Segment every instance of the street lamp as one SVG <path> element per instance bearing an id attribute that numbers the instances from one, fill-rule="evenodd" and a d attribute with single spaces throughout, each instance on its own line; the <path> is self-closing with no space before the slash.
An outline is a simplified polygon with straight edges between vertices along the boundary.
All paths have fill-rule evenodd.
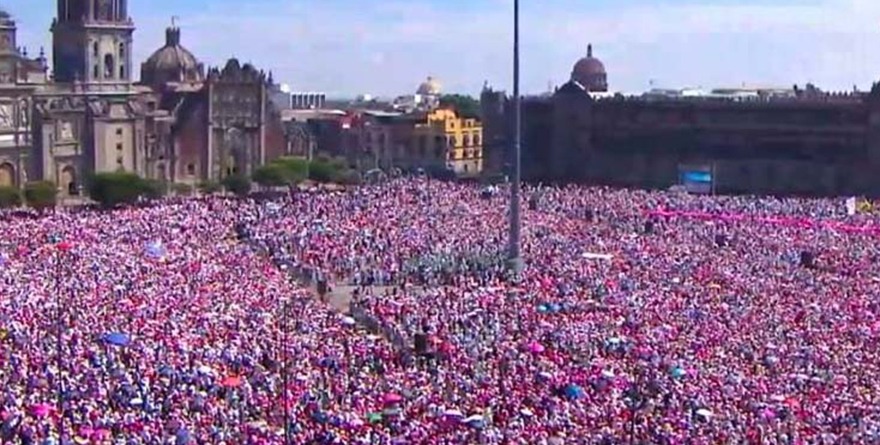
<path id="1" fill-rule="evenodd" d="M 524 262 L 521 256 L 521 206 L 520 202 L 521 176 L 521 113 L 520 84 L 519 26 L 519 0 L 514 0 L 514 25 L 513 88 L 514 128 L 512 154 L 513 158 L 512 163 L 513 171 L 510 192 L 508 252 L 507 258 L 510 271 L 518 278 L 524 268 Z"/>

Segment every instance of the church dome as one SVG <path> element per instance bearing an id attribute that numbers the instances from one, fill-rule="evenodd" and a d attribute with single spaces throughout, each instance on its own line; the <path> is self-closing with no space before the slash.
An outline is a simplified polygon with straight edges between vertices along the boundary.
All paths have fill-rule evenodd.
<path id="1" fill-rule="evenodd" d="M 442 85 L 436 80 L 432 77 L 429 76 L 426 81 L 419 85 L 417 90 L 417 94 L 425 96 L 437 96 L 441 94 L 442 89 Z"/>
<path id="2" fill-rule="evenodd" d="M 141 79 L 142 83 L 154 86 L 164 85 L 170 82 L 199 82 L 204 80 L 204 68 L 190 51 L 183 47 L 180 43 L 180 29 L 175 26 L 166 29 L 166 42 L 164 46 L 153 53 L 143 64 L 141 70 Z"/>
<path id="3" fill-rule="evenodd" d="M 1 8 L 0 9 L 0 26 L 13 26 L 14 22 L 10 14 L 5 10 Z"/>
<path id="4" fill-rule="evenodd" d="M 603 63 L 592 55 L 592 45 L 588 45 L 587 55 L 576 62 L 573 68 L 571 76 L 571 80 L 578 83 L 590 92 L 607 92 L 607 74 Z"/>

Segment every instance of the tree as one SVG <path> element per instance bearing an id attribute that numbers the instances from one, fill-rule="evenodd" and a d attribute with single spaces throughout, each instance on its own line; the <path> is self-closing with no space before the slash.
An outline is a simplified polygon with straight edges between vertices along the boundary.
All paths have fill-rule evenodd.
<path id="1" fill-rule="evenodd" d="M 288 184 L 295 184 L 303 181 L 308 178 L 309 166 L 309 161 L 303 158 L 291 157 L 282 157 L 273 161 L 272 164 L 276 164 L 282 166 L 288 175 Z"/>
<path id="2" fill-rule="evenodd" d="M 124 204 L 133 204 L 140 198 L 146 196 L 154 196 L 156 190 L 151 190 L 152 185 L 135 174 L 127 172 L 121 172 L 103 173 L 99 173 L 90 178 L 88 182 L 88 191 L 91 198 L 105 207 L 113 207 Z"/>
<path id="3" fill-rule="evenodd" d="M 148 199 L 159 199 L 167 195 L 169 187 L 167 183 L 153 179 L 142 179 L 143 183 L 143 190 L 141 197 Z"/>
<path id="4" fill-rule="evenodd" d="M 334 182 L 337 176 L 336 168 L 327 160 L 321 159 L 314 159 L 309 165 L 309 179 L 321 183 L 327 183 Z"/>
<path id="5" fill-rule="evenodd" d="M 15 187 L 6 186 L 2 186 L 0 189 L 0 208 L 11 208 L 20 206 L 22 202 L 20 190 Z"/>
<path id="6" fill-rule="evenodd" d="M 54 183 L 47 181 L 35 181 L 25 184 L 24 194 L 25 200 L 29 206 L 39 210 L 56 206 L 58 189 Z"/>
<path id="7" fill-rule="evenodd" d="M 481 115 L 480 102 L 476 99 L 468 95 L 454 94 L 449 94 L 439 97 L 439 105 L 442 107 L 448 107 L 453 109 L 460 117 L 469 118 L 477 118 Z"/>
<path id="8" fill-rule="evenodd" d="M 276 187 L 288 185 L 291 176 L 283 164 L 271 163 L 256 169 L 253 174 L 253 181 L 263 187 Z"/>
<path id="9" fill-rule="evenodd" d="M 215 181 L 210 180 L 206 180 L 199 183 L 197 187 L 200 192 L 204 194 L 212 194 L 220 192 L 222 189 L 222 185 Z"/>
<path id="10" fill-rule="evenodd" d="M 222 181 L 223 187 L 228 191 L 240 196 L 244 196 L 251 192 L 251 183 L 250 179 L 243 175 L 237 175 L 226 176 Z"/>
<path id="11" fill-rule="evenodd" d="M 349 174 L 350 169 L 345 160 L 340 158 L 316 158 L 309 165 L 309 179 L 321 183 L 344 183 Z"/>
<path id="12" fill-rule="evenodd" d="M 192 194 L 193 188 L 190 184 L 180 183 L 172 183 L 171 188 L 175 195 L 180 196 L 188 196 Z"/>

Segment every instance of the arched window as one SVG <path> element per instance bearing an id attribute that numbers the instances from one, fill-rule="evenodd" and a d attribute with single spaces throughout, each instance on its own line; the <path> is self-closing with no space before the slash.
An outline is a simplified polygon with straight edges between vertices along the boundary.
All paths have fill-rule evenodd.
<path id="1" fill-rule="evenodd" d="M 111 79 L 115 77 L 114 74 L 115 62 L 113 54 L 106 54 L 104 58 L 104 78 Z"/>
<path id="2" fill-rule="evenodd" d="M 123 80 L 127 78 L 126 77 L 125 65 L 120 65 L 119 70 L 119 78 Z"/>
<path id="3" fill-rule="evenodd" d="M 93 67 L 93 79 L 99 79 L 99 68 L 97 64 L 96 63 Z"/>
<path id="4" fill-rule="evenodd" d="M 118 56 L 120 60 L 124 60 L 125 58 L 125 43 L 120 43 L 118 48 Z"/>
<path id="5" fill-rule="evenodd" d="M 99 45 L 97 41 L 95 41 L 94 43 L 93 41 L 92 48 L 93 56 L 97 58 L 99 54 Z"/>

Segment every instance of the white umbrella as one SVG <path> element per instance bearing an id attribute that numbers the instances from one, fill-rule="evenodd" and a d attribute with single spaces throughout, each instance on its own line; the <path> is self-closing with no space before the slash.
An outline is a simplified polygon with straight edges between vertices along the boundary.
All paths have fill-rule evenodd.
<path id="1" fill-rule="evenodd" d="M 454 417 L 463 418 L 464 414 L 459 410 L 455 409 L 450 409 L 445 411 L 444 410 L 444 415 L 450 417 Z"/>
<path id="2" fill-rule="evenodd" d="M 343 318 L 342 316 L 342 323 L 347 326 L 352 326 L 356 324 L 356 320 L 353 318 L 348 316 L 344 316 Z"/>
<path id="3" fill-rule="evenodd" d="M 710 410 L 704 408 L 696 410 L 696 414 L 702 417 L 707 418 L 713 417 L 714 415 Z"/>
<path id="4" fill-rule="evenodd" d="M 471 416 L 466 418 L 462 420 L 462 423 L 467 423 L 482 422 L 485 418 L 481 415 L 473 415 Z"/>

